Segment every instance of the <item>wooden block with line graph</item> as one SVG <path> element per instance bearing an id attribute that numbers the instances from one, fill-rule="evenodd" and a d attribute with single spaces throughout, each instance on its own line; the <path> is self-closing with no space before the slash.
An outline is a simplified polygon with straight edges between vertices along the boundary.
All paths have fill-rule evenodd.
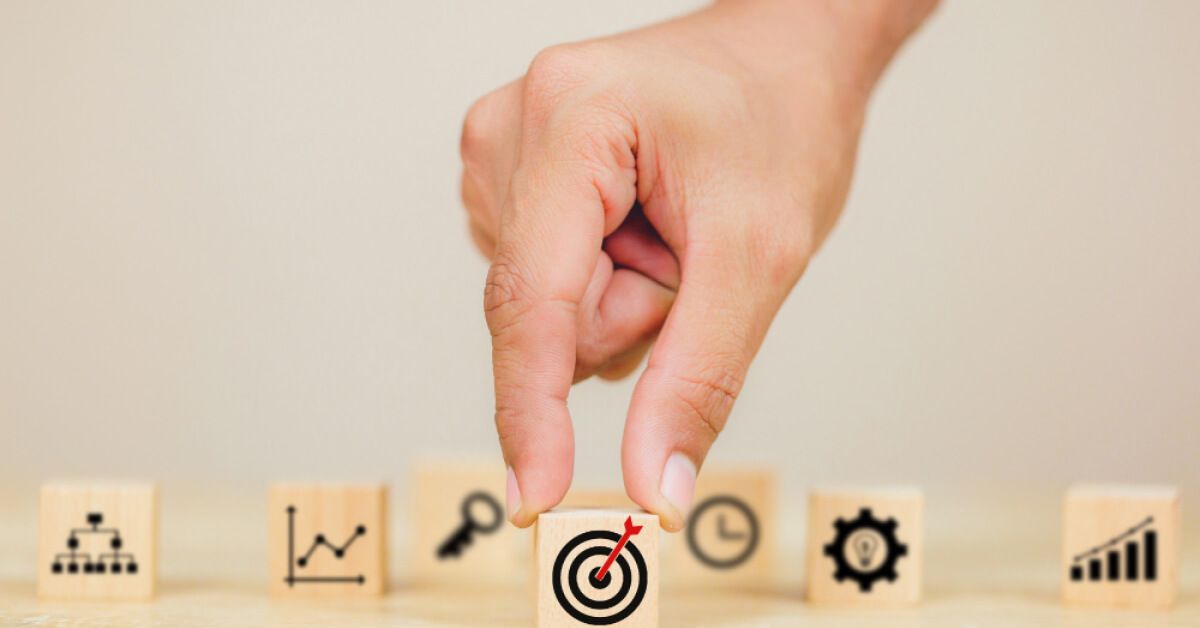
<path id="1" fill-rule="evenodd" d="M 1168 608 L 1174 603 L 1178 592 L 1181 522 L 1180 492 L 1176 487 L 1120 485 L 1081 485 L 1068 490 L 1064 506 L 1063 553 L 1063 601 L 1069 604 L 1121 607 Z"/>
<path id="2" fill-rule="evenodd" d="M 151 483 L 117 483 L 73 482 L 47 484 L 41 488 L 39 523 L 38 559 L 38 595 L 44 598 L 90 600 L 144 600 L 154 596 L 157 571 L 157 487 Z"/>
<path id="3" fill-rule="evenodd" d="M 659 567 L 658 552 L 659 521 L 657 517 L 639 510 L 621 509 L 565 509 L 543 513 L 537 520 L 534 539 L 534 581 L 536 625 L 542 628 L 587 625 L 616 625 L 630 627 L 652 627 L 658 624 Z"/>
<path id="4" fill-rule="evenodd" d="M 275 484 L 268 490 L 269 587 L 272 595 L 284 597 L 359 596 L 381 595 L 386 589 L 386 486 L 382 484 Z"/>
<path id="5" fill-rule="evenodd" d="M 907 487 L 818 488 L 811 492 L 808 505 L 807 554 L 807 597 L 811 603 L 867 607 L 912 605 L 919 601 L 922 581 L 923 517 L 923 495 L 919 489 Z"/>
<path id="6" fill-rule="evenodd" d="M 681 533 L 664 536 L 663 567 L 663 581 L 665 587 L 752 588 L 767 584 L 772 574 L 772 559 L 776 551 L 776 501 L 774 472 L 764 468 L 741 468 L 712 466 L 705 468 L 697 480 L 693 505 L 686 527 Z"/>
<path id="7" fill-rule="evenodd" d="M 410 561 L 413 578 L 417 583 L 451 587 L 521 583 L 532 532 L 519 529 L 507 522 L 505 510 L 505 468 L 502 461 L 463 461 L 426 459 L 415 464 L 412 476 L 410 516 L 411 526 Z"/>

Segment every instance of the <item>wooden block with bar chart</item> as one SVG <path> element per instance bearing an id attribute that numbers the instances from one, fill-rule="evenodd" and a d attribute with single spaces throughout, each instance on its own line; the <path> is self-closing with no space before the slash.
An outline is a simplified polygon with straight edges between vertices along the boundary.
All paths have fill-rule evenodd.
<path id="1" fill-rule="evenodd" d="M 272 595 L 282 597 L 348 597 L 381 595 L 386 589 L 386 485 L 372 484 L 275 484 L 270 487 L 268 501 L 268 559 L 269 587 Z"/>
<path id="2" fill-rule="evenodd" d="M 38 554 L 38 595 L 43 598 L 79 600 L 145 600 L 154 596 L 157 571 L 157 488 L 153 483 L 107 482 L 62 482 L 42 486 L 40 502 Z"/>
<path id="3" fill-rule="evenodd" d="M 1181 524 L 1180 492 L 1177 488 L 1163 486 L 1113 485 L 1081 485 L 1071 489 L 1065 497 L 1063 539 L 1063 601 L 1069 604 L 1121 607 L 1166 608 L 1173 604 L 1177 595 Z"/>
<path id="4" fill-rule="evenodd" d="M 540 628 L 587 625 L 613 625 L 644 628 L 658 626 L 659 565 L 658 554 L 659 521 L 657 516 L 631 509 L 564 509 L 541 514 L 536 524 L 534 540 L 534 583 L 536 625 Z"/>

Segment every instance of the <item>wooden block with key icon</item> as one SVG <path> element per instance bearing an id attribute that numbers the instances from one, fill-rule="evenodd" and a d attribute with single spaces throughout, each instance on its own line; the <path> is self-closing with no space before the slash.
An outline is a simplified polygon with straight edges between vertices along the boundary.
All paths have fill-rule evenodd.
<path id="1" fill-rule="evenodd" d="M 426 459 L 414 465 L 410 496 L 412 517 L 409 553 L 413 579 L 417 584 L 443 587 L 504 586 L 521 584 L 531 534 L 508 523 L 504 505 L 506 472 L 502 461 L 465 461 Z"/>
<path id="2" fill-rule="evenodd" d="M 751 588 L 767 584 L 772 576 L 777 539 L 776 510 L 776 480 L 774 471 L 764 468 L 706 467 L 698 476 L 692 510 L 684 531 L 664 538 L 663 565 L 664 587 L 729 588 Z"/>

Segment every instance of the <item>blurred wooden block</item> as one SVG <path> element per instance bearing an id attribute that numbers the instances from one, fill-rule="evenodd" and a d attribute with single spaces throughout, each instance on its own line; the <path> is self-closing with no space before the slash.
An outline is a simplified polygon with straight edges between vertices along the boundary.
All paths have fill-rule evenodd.
<path id="1" fill-rule="evenodd" d="M 81 483 L 50 483 L 42 487 L 40 499 L 38 557 L 38 595 L 43 598 L 91 600 L 145 600 L 154 597 L 157 573 L 157 487 L 151 483 Z"/>
<path id="2" fill-rule="evenodd" d="M 268 570 L 271 595 L 284 597 L 343 597 L 381 595 L 386 589 L 386 486 L 382 484 L 275 484 L 269 489 L 268 508 Z"/>
<path id="3" fill-rule="evenodd" d="M 530 530 L 520 530 L 508 522 L 505 507 L 505 469 L 502 462 L 492 464 L 426 460 L 415 465 L 412 476 L 410 518 L 411 526 L 410 563 L 414 580 L 419 583 L 443 586 L 518 584 L 523 580 L 531 535 Z M 465 522 L 472 529 L 465 539 L 461 535 Z"/>
<path id="4" fill-rule="evenodd" d="M 917 488 L 882 487 L 878 488 L 823 489 L 811 491 L 808 505 L 807 562 L 808 600 L 813 603 L 864 606 L 891 606 L 916 604 L 920 598 L 922 579 L 923 529 L 923 495 Z"/>
<path id="5" fill-rule="evenodd" d="M 1081 485 L 1073 488 L 1066 495 L 1064 506 L 1063 551 L 1063 599 L 1065 603 L 1117 607 L 1167 608 L 1173 605 L 1178 593 L 1181 525 L 1181 497 L 1178 488 L 1162 486 Z"/>
<path id="6" fill-rule="evenodd" d="M 663 564 L 663 580 L 665 587 L 679 586 L 747 589 L 766 585 L 772 577 L 773 558 L 777 550 L 776 483 L 774 472 L 766 469 L 724 469 L 718 468 L 704 469 L 698 477 L 694 502 L 687 526 L 681 533 L 666 535 L 664 539 Z"/>
<path id="7" fill-rule="evenodd" d="M 658 556 L 659 518 L 642 511 L 607 509 L 571 509 L 545 513 L 539 516 L 535 531 L 534 579 L 536 625 L 542 628 L 585 625 L 613 625 L 635 627 L 652 627 L 658 624 L 659 561 Z M 619 551 L 607 572 L 601 573 L 614 549 Z"/>

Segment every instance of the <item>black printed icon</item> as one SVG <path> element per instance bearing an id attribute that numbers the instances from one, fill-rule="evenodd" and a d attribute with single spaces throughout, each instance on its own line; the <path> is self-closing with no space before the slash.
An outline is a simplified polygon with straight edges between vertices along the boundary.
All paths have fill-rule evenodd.
<path id="1" fill-rule="evenodd" d="M 104 513 L 94 512 L 87 514 L 86 521 L 89 527 L 75 528 L 70 531 L 66 541 L 68 551 L 56 554 L 50 570 L 54 574 L 79 574 L 103 575 L 110 573 L 114 575 L 136 575 L 140 569 L 133 553 L 121 552 L 124 543 L 118 528 L 101 528 Z M 108 547 L 111 551 L 97 553 L 94 560 L 90 552 L 82 551 L 82 538 L 91 538 L 93 535 L 97 537 L 108 537 Z"/>
<path id="2" fill-rule="evenodd" d="M 588 531 L 575 536 L 563 546 L 557 555 L 550 573 L 554 592 L 560 607 L 575 620 L 593 626 L 616 624 L 632 615 L 644 599 L 648 586 L 648 572 L 645 559 L 630 538 L 639 533 L 643 526 L 633 526 L 631 517 L 626 518 L 623 535 L 607 530 Z M 604 597 L 604 591 L 615 584 L 616 592 Z"/>
<path id="3" fill-rule="evenodd" d="M 499 529 L 504 520 L 502 506 L 492 495 L 483 491 L 477 491 L 468 495 L 462 503 L 460 511 L 462 522 L 446 540 L 437 548 L 437 556 L 443 560 L 461 555 L 472 542 L 472 537 L 476 534 L 491 534 Z M 477 516 L 476 510 L 480 505 L 488 511 L 482 519 Z"/>
<path id="4" fill-rule="evenodd" d="M 732 569 L 742 564 L 752 556 L 759 541 L 759 522 L 752 509 L 743 501 L 731 495 L 717 495 L 704 500 L 695 507 L 689 520 L 686 534 L 688 546 L 698 561 L 714 569 Z"/>
<path id="5" fill-rule="evenodd" d="M 857 582 L 861 592 L 869 593 L 876 582 L 883 579 L 893 583 L 897 578 L 896 564 L 899 559 L 907 555 L 907 546 L 899 541 L 896 534 L 898 524 L 894 518 L 879 520 L 874 517 L 870 508 L 862 508 L 857 518 L 847 521 L 839 517 L 834 523 L 836 534 L 832 542 L 824 546 L 824 554 L 832 558 L 836 566 L 833 576 L 839 583 L 848 579 Z"/>
<path id="6" fill-rule="evenodd" d="M 1149 517 L 1102 543 L 1075 555 L 1068 575 L 1072 581 L 1084 581 L 1086 564 L 1086 580 L 1092 582 L 1105 581 L 1155 581 L 1158 576 L 1158 532 L 1152 528 L 1154 521 L 1153 517 Z M 1140 539 L 1134 537 L 1141 531 Z"/>
<path id="7" fill-rule="evenodd" d="M 341 545 L 337 545 L 328 541 L 326 534 L 318 533 L 305 553 L 299 557 L 295 557 L 295 520 L 296 508 L 290 504 L 287 509 L 288 519 L 288 574 L 284 581 L 291 587 L 301 583 L 322 584 L 356 584 L 360 586 L 366 582 L 363 573 L 353 576 L 309 574 L 296 575 L 297 568 L 303 570 L 307 568 L 313 555 L 323 548 L 327 549 L 335 559 L 342 560 L 357 539 L 368 533 L 365 525 L 359 524 Z"/>

